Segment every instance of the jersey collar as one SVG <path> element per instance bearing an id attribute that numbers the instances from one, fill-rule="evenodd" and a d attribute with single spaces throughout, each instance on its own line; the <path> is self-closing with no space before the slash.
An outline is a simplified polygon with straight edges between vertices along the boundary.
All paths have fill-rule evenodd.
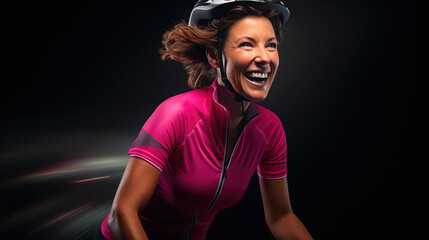
<path id="1" fill-rule="evenodd" d="M 222 111 L 226 113 L 227 114 L 227 118 L 230 119 L 230 114 L 226 108 L 221 104 L 220 104 L 218 100 L 218 96 L 217 92 L 219 87 L 220 87 L 216 79 L 215 79 L 209 88 L 212 94 L 214 109 L 219 109 L 219 111 Z M 251 101 L 247 110 L 246 118 L 245 123 L 246 124 L 252 119 L 258 116 L 259 114 L 255 103 L 252 102 Z"/>

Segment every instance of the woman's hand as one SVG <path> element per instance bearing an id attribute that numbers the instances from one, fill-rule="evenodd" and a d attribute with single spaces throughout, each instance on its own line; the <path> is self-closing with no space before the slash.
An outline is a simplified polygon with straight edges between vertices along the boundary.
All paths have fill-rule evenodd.
<path id="1" fill-rule="evenodd" d="M 146 206 L 151 198 L 159 179 L 161 172 L 145 161 L 141 159 L 133 157 L 129 159 L 129 161 L 125 170 L 113 202 L 108 222 L 109 229 L 111 234 L 114 239 L 148 239 L 145 233 L 138 216 L 138 212 Z"/>
<path id="2" fill-rule="evenodd" d="M 270 179 L 265 179 L 260 177 L 259 180 L 263 202 L 266 222 L 269 227 L 271 232 L 276 239 L 287 240 L 308 240 L 313 239 L 305 227 L 292 211 L 289 196 L 287 180 L 286 178 L 272 180 Z"/>

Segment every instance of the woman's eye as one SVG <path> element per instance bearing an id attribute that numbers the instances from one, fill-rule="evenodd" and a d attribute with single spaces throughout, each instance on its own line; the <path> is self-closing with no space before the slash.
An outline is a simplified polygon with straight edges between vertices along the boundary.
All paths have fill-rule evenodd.
<path id="1" fill-rule="evenodd" d="M 277 48 L 277 44 L 275 43 L 268 43 L 267 46 L 269 48 Z"/>
<path id="2" fill-rule="evenodd" d="M 252 43 L 248 42 L 243 42 L 238 45 L 241 47 L 252 47 Z"/>

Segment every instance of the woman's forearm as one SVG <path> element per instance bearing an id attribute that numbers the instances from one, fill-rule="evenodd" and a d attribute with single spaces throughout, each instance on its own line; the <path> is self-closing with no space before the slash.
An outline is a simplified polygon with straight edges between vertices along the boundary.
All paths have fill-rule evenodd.
<path id="1" fill-rule="evenodd" d="M 112 210 L 109 217 L 108 224 L 109 229 L 112 236 L 114 240 L 132 239 L 147 240 L 148 238 L 142 226 L 138 214 L 134 211 L 128 210 Z"/>
<path id="2" fill-rule="evenodd" d="M 270 230 L 274 237 L 278 240 L 311 240 L 313 239 L 303 224 L 293 212 L 290 212 L 283 215 L 276 221 L 268 224 Z"/>
<path id="3" fill-rule="evenodd" d="M 161 172 L 147 162 L 135 157 L 131 157 L 125 170 L 114 199 L 108 221 L 108 226 L 113 239 L 117 240 L 126 239 L 148 239 L 142 225 L 138 215 L 139 210 L 143 210 L 150 200 L 157 185 Z"/>

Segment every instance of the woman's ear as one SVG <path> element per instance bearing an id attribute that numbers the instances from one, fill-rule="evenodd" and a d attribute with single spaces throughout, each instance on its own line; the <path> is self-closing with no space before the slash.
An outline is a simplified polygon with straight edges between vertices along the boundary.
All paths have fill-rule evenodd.
<path id="1" fill-rule="evenodd" d="M 206 47 L 206 53 L 208 61 L 214 68 L 219 68 L 219 66 L 217 50 L 211 47 Z"/>

